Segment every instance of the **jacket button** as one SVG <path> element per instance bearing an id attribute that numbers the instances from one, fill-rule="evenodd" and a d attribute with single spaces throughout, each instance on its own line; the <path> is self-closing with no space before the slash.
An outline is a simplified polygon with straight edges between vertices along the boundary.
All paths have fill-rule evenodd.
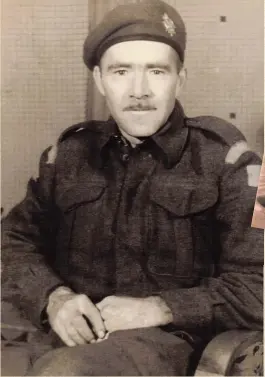
<path id="1" fill-rule="evenodd" d="M 127 161 L 129 160 L 129 154 L 123 154 L 122 157 L 122 161 L 126 162 Z"/>

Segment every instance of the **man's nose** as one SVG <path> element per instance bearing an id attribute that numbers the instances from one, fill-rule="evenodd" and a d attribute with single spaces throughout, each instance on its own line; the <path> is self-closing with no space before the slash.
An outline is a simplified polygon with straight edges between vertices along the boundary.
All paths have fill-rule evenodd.
<path id="1" fill-rule="evenodd" d="M 135 73 L 132 80 L 131 91 L 130 96 L 135 98 L 140 99 L 144 97 L 146 97 L 150 95 L 150 89 L 148 81 L 148 79 L 145 73 Z"/>

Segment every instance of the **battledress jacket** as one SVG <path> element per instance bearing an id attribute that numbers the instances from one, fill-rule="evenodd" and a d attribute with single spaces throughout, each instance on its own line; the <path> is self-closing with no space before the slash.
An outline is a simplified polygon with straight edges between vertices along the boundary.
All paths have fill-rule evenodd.
<path id="1" fill-rule="evenodd" d="M 37 327 L 42 328 L 42 316 L 50 293 L 59 285 L 66 285 L 78 293 L 84 293 L 96 303 L 108 295 L 128 295 L 136 297 L 160 295 L 171 309 L 174 317 L 173 324 L 176 328 L 191 330 L 213 328 L 219 331 L 235 328 L 261 329 L 263 321 L 262 291 L 263 253 L 263 230 L 250 228 L 257 187 L 260 165 L 260 158 L 249 149 L 243 136 L 235 127 L 223 120 L 213 117 L 187 118 L 177 105 L 165 126 L 156 134 L 148 138 L 138 147 L 131 150 L 121 137 L 114 120 L 85 122 L 71 127 L 62 134 L 56 146 L 48 148 L 41 156 L 38 178 L 29 180 L 26 196 L 23 201 L 12 209 L 3 221 L 2 282 L 4 289 L 17 305 Z"/>

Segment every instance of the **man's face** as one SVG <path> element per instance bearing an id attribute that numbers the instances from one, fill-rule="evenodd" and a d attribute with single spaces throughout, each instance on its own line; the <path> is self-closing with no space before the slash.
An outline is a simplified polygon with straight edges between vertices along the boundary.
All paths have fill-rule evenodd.
<path id="1" fill-rule="evenodd" d="M 104 54 L 100 63 L 100 68 L 95 66 L 94 73 L 94 77 L 99 90 L 105 97 L 111 114 L 117 123 L 122 133 L 134 137 L 144 137 L 152 135 L 161 127 L 165 124 L 174 107 L 176 97 L 180 90 L 183 83 L 185 74 L 184 69 L 179 70 L 178 66 L 179 64 L 177 54 L 173 48 L 168 45 L 159 42 L 151 41 L 127 41 L 111 46 Z"/>

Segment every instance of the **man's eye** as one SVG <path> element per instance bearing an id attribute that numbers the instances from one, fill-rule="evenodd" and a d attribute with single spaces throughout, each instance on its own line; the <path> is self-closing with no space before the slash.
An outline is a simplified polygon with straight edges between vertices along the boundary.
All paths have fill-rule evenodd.
<path id="1" fill-rule="evenodd" d="M 155 69 L 151 71 L 152 74 L 157 75 L 163 75 L 164 73 L 164 71 L 157 69 Z"/>
<path id="2" fill-rule="evenodd" d="M 114 73 L 121 76 L 123 76 L 128 72 L 124 69 L 119 69 L 121 70 L 116 70 Z"/>

